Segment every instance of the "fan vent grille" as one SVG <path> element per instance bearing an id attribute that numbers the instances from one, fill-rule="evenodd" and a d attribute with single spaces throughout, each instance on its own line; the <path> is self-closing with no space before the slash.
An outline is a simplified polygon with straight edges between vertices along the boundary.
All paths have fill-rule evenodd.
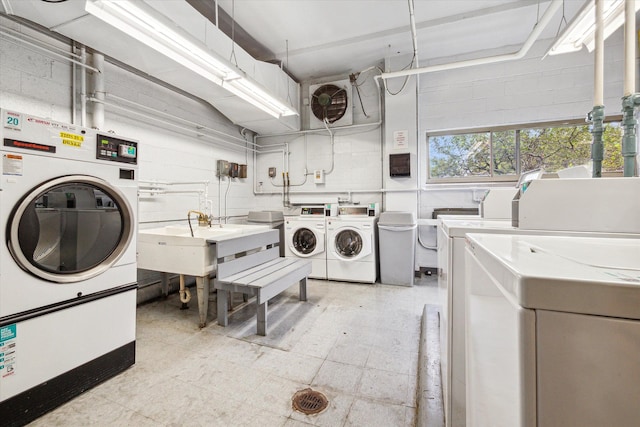
<path id="1" fill-rule="evenodd" d="M 332 84 L 327 84 L 316 89 L 312 95 L 311 104 L 311 111 L 318 120 L 323 121 L 326 119 L 328 123 L 333 123 L 341 119 L 345 114 L 348 107 L 348 95 L 346 89 Z"/>

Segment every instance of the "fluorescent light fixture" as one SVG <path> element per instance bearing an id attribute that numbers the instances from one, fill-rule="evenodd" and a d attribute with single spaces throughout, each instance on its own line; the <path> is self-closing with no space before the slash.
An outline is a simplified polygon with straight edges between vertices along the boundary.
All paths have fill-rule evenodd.
<path id="1" fill-rule="evenodd" d="M 102 0 L 87 0 L 85 6 L 87 12 L 198 74 L 276 118 L 299 114 L 295 110 L 277 99 L 246 76 L 246 74 L 230 63 L 219 57 L 204 45 L 180 28 L 172 21 L 141 1 L 121 0 L 116 1 Z"/>
<path id="2" fill-rule="evenodd" d="M 589 0 L 576 15 L 576 16 L 558 37 L 546 54 L 553 55 L 580 51 L 585 44 L 589 52 L 593 52 L 595 45 L 595 0 Z M 624 0 L 604 0 L 603 8 L 604 40 L 608 37 L 624 23 Z M 636 13 L 640 8 L 640 1 L 635 1 L 635 8 Z"/>

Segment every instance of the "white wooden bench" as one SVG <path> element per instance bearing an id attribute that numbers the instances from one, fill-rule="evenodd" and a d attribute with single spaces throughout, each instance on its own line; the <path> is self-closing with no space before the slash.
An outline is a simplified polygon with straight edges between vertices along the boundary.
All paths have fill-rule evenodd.
<path id="1" fill-rule="evenodd" d="M 228 321 L 228 304 L 230 293 L 235 292 L 256 296 L 257 312 L 257 334 L 265 336 L 268 328 L 267 317 L 267 309 L 268 301 L 296 283 L 299 283 L 300 301 L 307 301 L 307 278 L 311 271 L 311 260 L 280 257 L 278 248 L 279 234 L 278 230 L 270 230 L 260 233 L 217 242 L 217 274 L 214 280 L 214 286 L 217 291 L 217 309 L 218 325 L 227 327 Z"/>

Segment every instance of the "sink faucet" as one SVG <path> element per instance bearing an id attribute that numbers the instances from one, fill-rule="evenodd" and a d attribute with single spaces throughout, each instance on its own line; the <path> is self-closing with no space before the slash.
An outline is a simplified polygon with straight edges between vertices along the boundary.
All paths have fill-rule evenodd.
<path id="1" fill-rule="evenodd" d="M 200 226 L 204 226 L 209 225 L 207 226 L 211 227 L 211 218 L 207 215 L 199 211 L 193 210 L 189 210 L 187 216 L 189 226 L 191 234 L 191 237 L 194 237 L 194 234 L 192 226 L 190 220 L 192 212 L 193 213 L 198 215 L 198 222 Z"/>

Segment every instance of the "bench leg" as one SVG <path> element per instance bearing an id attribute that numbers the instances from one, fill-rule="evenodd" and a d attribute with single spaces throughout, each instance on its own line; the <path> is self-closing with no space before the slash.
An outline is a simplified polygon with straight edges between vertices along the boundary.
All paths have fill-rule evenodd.
<path id="1" fill-rule="evenodd" d="M 209 292 L 209 277 L 196 277 L 197 298 L 198 300 L 199 316 L 200 320 L 199 327 L 202 328 L 206 326 L 208 306 Z"/>
<path id="2" fill-rule="evenodd" d="M 262 336 L 266 336 L 267 330 L 267 309 L 268 301 L 266 301 L 261 304 L 257 304 L 257 334 Z"/>
<path id="3" fill-rule="evenodd" d="M 307 279 L 306 277 L 299 281 L 299 300 L 302 301 L 307 301 L 307 286 L 306 288 L 307 283 Z"/>
<path id="4" fill-rule="evenodd" d="M 228 296 L 229 292 L 221 289 L 217 289 L 217 310 L 218 324 L 221 326 L 226 327 L 228 323 Z"/>

